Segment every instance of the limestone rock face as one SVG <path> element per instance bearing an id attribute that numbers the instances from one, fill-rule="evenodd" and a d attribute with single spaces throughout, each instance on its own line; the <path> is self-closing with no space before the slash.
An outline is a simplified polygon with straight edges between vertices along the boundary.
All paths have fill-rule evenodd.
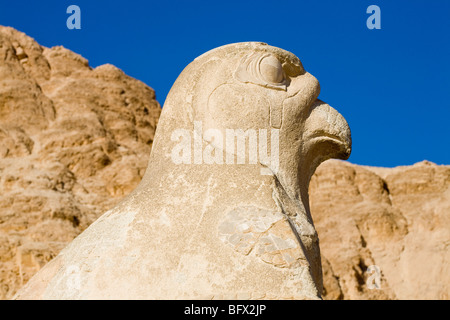
<path id="1" fill-rule="evenodd" d="M 328 158 L 347 159 L 351 149 L 350 129 L 344 118 L 334 109 L 318 99 L 319 85 L 317 79 L 305 71 L 299 59 L 290 52 L 261 43 L 249 42 L 228 45 L 211 50 L 191 62 L 178 77 L 164 104 L 147 170 L 141 184 L 119 204 L 101 216 L 27 283 L 17 294 L 18 299 L 224 299 L 319 299 L 322 291 L 322 273 L 317 234 L 309 211 L 308 184 L 317 166 Z"/>
<path id="2" fill-rule="evenodd" d="M 319 236 L 324 276 L 324 299 L 449 299 L 450 293 L 450 227 L 450 166 L 440 166 L 425 161 L 411 166 L 391 168 L 378 168 L 359 166 L 339 161 L 330 160 L 320 165 L 311 181 L 310 188 L 311 210 Z M 380 273 L 380 289 L 374 288 L 376 273 L 372 266 L 378 266 Z"/>
<path id="3" fill-rule="evenodd" d="M 153 90 L 141 82 L 127 76 L 119 69 L 111 65 L 105 65 L 92 69 L 84 58 L 62 47 L 46 48 L 41 46 L 28 36 L 11 28 L 0 26 L 0 298 L 9 298 L 38 270 L 102 213 L 135 188 L 143 176 L 147 163 L 160 110 Z"/>

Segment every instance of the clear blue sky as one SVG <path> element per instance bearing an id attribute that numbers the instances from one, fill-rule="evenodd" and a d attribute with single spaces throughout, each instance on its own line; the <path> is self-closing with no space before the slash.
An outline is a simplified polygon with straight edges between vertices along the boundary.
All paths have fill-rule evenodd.
<path id="1" fill-rule="evenodd" d="M 359 0 L 235 1 L 228 0 L 214 1 L 157 1 L 56 0 L 52 1 L 3 1 L 0 5 L 0 24 L 14 27 L 28 34 L 45 46 L 63 45 L 87 58 L 93 67 L 110 62 L 155 89 L 158 101 L 162 104 L 175 79 L 186 65 L 199 55 L 215 47 L 230 43 L 245 41 L 261 41 L 293 52 L 301 59 L 306 69 L 320 80 L 322 90 L 320 98 L 339 110 L 349 122 L 353 138 L 353 153 L 349 160 L 354 163 L 387 167 L 412 164 L 425 159 L 441 164 L 450 164 L 450 0 Z M 66 28 L 67 8 L 71 3 L 81 7 L 81 30 L 70 30 Z M 366 27 L 367 7 L 373 3 L 381 8 L 381 30 L 370 30 Z"/>

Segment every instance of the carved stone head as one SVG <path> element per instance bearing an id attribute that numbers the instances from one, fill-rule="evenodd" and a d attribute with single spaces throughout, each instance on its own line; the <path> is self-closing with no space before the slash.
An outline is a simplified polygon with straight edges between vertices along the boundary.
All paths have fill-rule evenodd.
<path id="1" fill-rule="evenodd" d="M 249 42 L 228 45 L 214 49 L 200 56 L 183 71 L 170 93 L 163 109 L 170 109 L 165 112 L 172 124 L 181 119 L 188 120 L 181 126 L 192 127 L 196 121 L 202 124 L 203 133 L 209 129 L 220 130 L 225 138 L 227 128 L 244 131 L 265 129 L 269 132 L 274 129 L 278 130 L 279 139 L 278 152 L 279 160 L 275 163 L 258 160 L 260 164 L 270 169 L 277 177 L 291 197 L 300 197 L 300 187 L 307 187 L 311 176 L 320 163 L 331 158 L 347 159 L 351 151 L 351 136 L 348 124 L 338 112 L 327 104 L 318 99 L 320 88 L 318 80 L 304 69 L 299 59 L 290 52 L 258 42 Z M 225 148 L 225 143 L 218 145 L 212 138 L 209 142 L 216 148 Z M 233 150 L 223 150 L 228 154 Z"/>

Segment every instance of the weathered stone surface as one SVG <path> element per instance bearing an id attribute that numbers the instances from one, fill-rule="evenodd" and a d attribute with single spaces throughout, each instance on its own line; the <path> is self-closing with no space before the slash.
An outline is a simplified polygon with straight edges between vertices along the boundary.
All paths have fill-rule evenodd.
<path id="1" fill-rule="evenodd" d="M 327 158 L 348 158 L 351 146 L 350 130 L 344 118 L 335 110 L 317 98 L 319 94 L 319 82 L 304 69 L 297 57 L 287 51 L 260 43 L 253 42 L 227 45 L 207 52 L 188 65 L 175 82 L 164 104 L 147 170 L 141 184 L 118 205 L 103 215 L 33 277 L 17 295 L 18 299 L 70 299 L 87 298 L 160 299 L 213 298 L 318 299 L 322 290 L 322 274 L 318 240 L 309 211 L 308 184 L 317 166 Z M 229 139 L 230 129 L 232 133 L 248 132 L 248 152 L 240 150 L 239 138 L 235 149 L 234 135 Z M 270 149 L 269 159 L 265 149 Z"/>
<path id="2" fill-rule="evenodd" d="M 136 187 L 144 174 L 161 106 L 156 102 L 154 91 L 141 82 L 127 76 L 119 69 L 111 65 L 105 65 L 92 69 L 84 58 L 62 47 L 46 48 L 41 46 L 28 36 L 11 28 L 0 26 L 0 298 L 9 298 L 37 271 L 101 214 Z"/>
<path id="3" fill-rule="evenodd" d="M 343 162 L 330 160 L 320 166 L 311 180 L 310 189 L 311 209 L 320 240 L 324 274 L 325 299 L 448 299 L 450 295 L 450 251 L 448 247 L 450 242 L 450 166 L 440 166 L 424 161 L 411 166 L 392 168 L 378 168 L 359 166 Z M 372 285 L 374 272 L 367 272 L 367 268 L 372 265 L 378 266 L 381 272 L 381 290 L 369 289 L 367 282 Z"/>

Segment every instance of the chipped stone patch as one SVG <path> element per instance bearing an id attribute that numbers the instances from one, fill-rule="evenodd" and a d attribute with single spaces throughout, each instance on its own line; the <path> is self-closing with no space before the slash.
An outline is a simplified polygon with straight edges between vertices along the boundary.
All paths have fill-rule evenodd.
<path id="1" fill-rule="evenodd" d="M 282 213 L 258 208 L 253 206 L 242 206 L 230 210 L 225 216 L 218 228 L 219 238 L 225 243 L 244 255 L 249 255 L 252 251 L 263 261 L 278 267 L 293 267 L 300 260 L 304 259 L 301 249 L 288 223 L 285 219 Z"/>

